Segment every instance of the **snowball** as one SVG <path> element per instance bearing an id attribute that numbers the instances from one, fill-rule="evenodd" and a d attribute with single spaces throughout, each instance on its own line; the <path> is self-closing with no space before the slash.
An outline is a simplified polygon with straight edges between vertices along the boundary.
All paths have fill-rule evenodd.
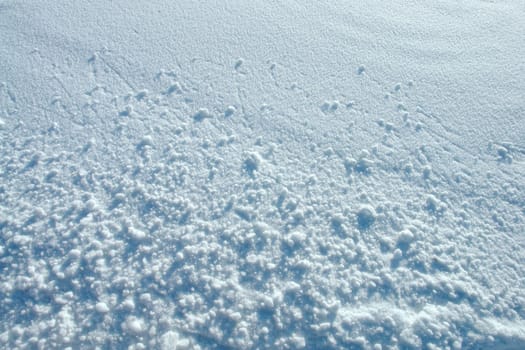
<path id="1" fill-rule="evenodd" d="M 146 234 L 144 231 L 137 229 L 133 227 L 129 227 L 127 231 L 128 235 L 132 240 L 136 241 L 140 241 L 145 239 L 146 238 Z"/>
<path id="2" fill-rule="evenodd" d="M 293 348 L 300 349 L 305 347 L 306 345 L 305 337 L 295 334 L 290 338 L 290 340 L 292 344 Z"/>
<path id="3" fill-rule="evenodd" d="M 407 244 L 411 243 L 414 239 L 414 237 L 413 233 L 409 230 L 406 229 L 398 233 L 397 240 L 397 242 L 403 244 Z"/>
<path id="4" fill-rule="evenodd" d="M 193 119 L 198 122 L 200 122 L 204 120 L 204 119 L 211 118 L 211 115 L 208 109 L 204 108 L 201 108 L 193 115 Z"/>
<path id="5" fill-rule="evenodd" d="M 131 297 L 128 298 L 122 302 L 121 307 L 124 309 L 131 310 L 135 309 L 135 303 Z"/>
<path id="6" fill-rule="evenodd" d="M 147 329 L 143 320 L 133 316 L 131 316 L 126 319 L 126 321 L 122 324 L 122 328 L 129 333 L 133 334 L 138 335 L 142 333 Z"/>
<path id="7" fill-rule="evenodd" d="M 95 310 L 100 313 L 108 313 L 110 310 L 107 304 L 103 302 L 98 302 L 95 306 Z"/>
<path id="8" fill-rule="evenodd" d="M 357 224 L 359 229 L 362 230 L 367 229 L 373 225 L 376 219 L 377 215 L 375 210 L 372 206 L 368 205 L 363 205 L 358 211 L 356 217 L 357 215 Z"/>
<path id="9" fill-rule="evenodd" d="M 258 153 L 254 152 L 246 152 L 244 156 L 243 168 L 248 174 L 252 175 L 259 170 L 260 166 L 262 162 L 262 159 Z"/>
<path id="10" fill-rule="evenodd" d="M 231 106 L 228 106 L 225 112 L 225 116 L 230 116 L 234 114 L 236 110 L 236 108 L 235 107 L 230 105 Z"/>

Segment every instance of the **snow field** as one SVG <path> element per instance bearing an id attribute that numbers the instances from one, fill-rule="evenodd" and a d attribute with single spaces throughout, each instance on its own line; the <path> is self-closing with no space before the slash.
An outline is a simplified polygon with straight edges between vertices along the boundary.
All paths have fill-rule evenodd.
<path id="1" fill-rule="evenodd" d="M 166 5 L 155 1 L 147 8 L 93 2 L 108 12 L 82 11 L 79 4 L 63 5 L 77 19 L 83 12 L 94 39 L 57 20 L 61 10 L 51 4 L 45 11 L 53 26 L 38 38 L 39 20 L 27 29 L 12 27 L 0 43 L 13 44 L 19 30 L 29 38 L 0 55 L 5 82 L 0 85 L 0 307 L 1 313 L 0 346 L 5 348 L 254 349 L 266 348 L 401 349 L 518 349 L 525 346 L 524 243 L 524 147 L 521 143 L 522 101 L 515 100 L 516 89 L 499 76 L 490 110 L 502 130 L 491 130 L 494 121 L 481 121 L 474 99 L 485 96 L 473 83 L 471 94 L 450 104 L 447 95 L 454 89 L 462 90 L 463 81 L 456 81 L 441 95 L 453 72 L 465 78 L 471 70 L 468 59 L 458 61 L 445 55 L 444 62 L 417 61 L 419 51 L 434 57 L 426 46 L 410 47 L 416 28 L 403 33 L 408 55 L 389 43 L 385 23 L 406 21 L 390 14 L 401 4 L 394 3 L 366 17 L 367 9 L 356 8 L 350 26 L 339 17 L 347 10 L 344 5 L 302 5 L 226 4 L 227 9 L 188 3 Z M 114 29 L 124 34 L 136 20 L 132 13 L 138 10 L 159 23 L 133 27 L 152 42 L 122 45 Z M 434 35 L 439 54 L 456 49 L 449 30 L 441 36 L 434 31 L 451 17 L 441 17 L 427 27 L 416 21 L 423 35 Z M 446 1 L 435 6 L 446 13 L 457 7 L 482 14 L 486 6 L 512 19 L 513 4 L 455 4 Z M 9 26 L 22 14 L 34 5 L 0 6 L 0 14 Z M 165 23 L 171 23 L 172 47 L 181 46 L 175 53 L 154 43 Z M 258 39 L 249 41 L 242 32 L 252 22 L 235 16 L 253 9 L 261 14 L 250 33 Z M 368 38 L 375 39 L 388 54 L 370 58 Z M 338 60 L 347 35 L 356 40 L 347 48 L 353 58 Z M 212 25 L 223 46 L 210 54 Z M 126 45 L 144 45 L 152 51 L 144 58 Z M 52 46 L 26 50 L 33 37 Z M 284 34 L 296 39 L 305 37 L 316 56 Z M 117 20 L 96 27 L 94 18 L 112 16 Z M 405 55 L 414 65 L 413 72 L 398 62 Z M 472 137 L 469 127 L 491 136 Z M 274 56 L 263 50 L 270 44 L 278 50 Z M 243 49 L 228 38 L 233 30 Z M 313 9 L 316 28 L 307 25 Z M 194 23 L 177 14 L 191 12 Z M 26 63 L 41 70 L 26 73 Z M 329 48 L 327 37 L 342 45 Z M 508 104 L 510 112 L 504 116 L 502 106 Z M 432 9 L 422 6 L 428 19 Z M 13 51 L 19 63 L 6 54 Z M 518 29 L 523 23 L 508 21 Z M 489 59 L 488 67 L 499 67 Z"/>

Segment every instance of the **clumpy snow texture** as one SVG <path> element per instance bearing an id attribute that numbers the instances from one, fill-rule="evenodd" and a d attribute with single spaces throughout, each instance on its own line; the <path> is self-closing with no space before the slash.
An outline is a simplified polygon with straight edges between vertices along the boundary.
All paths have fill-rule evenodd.
<path id="1" fill-rule="evenodd" d="M 525 59 L 525 4 L 522 0 L 364 1 L 134 1 L 28 1 L 0 0 L 0 349 L 525 349 Z"/>

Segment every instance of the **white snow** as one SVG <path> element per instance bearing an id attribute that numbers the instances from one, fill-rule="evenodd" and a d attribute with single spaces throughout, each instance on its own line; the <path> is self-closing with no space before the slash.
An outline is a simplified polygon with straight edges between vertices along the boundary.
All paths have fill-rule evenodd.
<path id="1" fill-rule="evenodd" d="M 145 330 L 145 326 L 144 321 L 140 319 L 133 316 L 129 316 L 122 325 L 123 330 L 130 333 L 131 334 L 138 335 L 144 332 Z"/>
<path id="2" fill-rule="evenodd" d="M 108 313 L 110 310 L 107 304 L 103 302 L 100 302 L 96 304 L 95 308 L 97 312 L 102 313 Z"/>
<path id="3" fill-rule="evenodd" d="M 525 349 L 525 84 L 525 2 L 516 0 L 316 2 L 312 1 L 90 1 L 0 1 L 0 348 L 232 349 Z"/>

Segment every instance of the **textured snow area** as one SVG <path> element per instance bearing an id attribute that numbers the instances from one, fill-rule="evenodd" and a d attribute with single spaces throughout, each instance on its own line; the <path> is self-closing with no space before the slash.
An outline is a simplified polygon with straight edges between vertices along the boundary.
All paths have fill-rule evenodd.
<path id="1" fill-rule="evenodd" d="M 110 349 L 524 349 L 525 345 L 525 5 L 524 1 L 332 1 L 326 4 L 315 1 L 86 1 L 0 0 L 0 347 L 8 349 L 93 348 Z"/>

